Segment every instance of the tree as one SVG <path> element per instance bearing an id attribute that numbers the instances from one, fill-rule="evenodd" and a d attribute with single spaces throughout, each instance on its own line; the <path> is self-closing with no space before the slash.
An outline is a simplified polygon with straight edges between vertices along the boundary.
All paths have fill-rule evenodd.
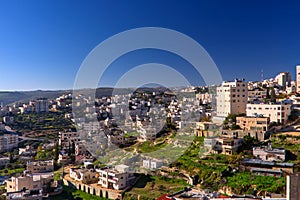
<path id="1" fill-rule="evenodd" d="M 273 87 L 271 90 L 270 101 L 274 103 L 276 103 L 276 97 L 275 90 Z"/>
<path id="2" fill-rule="evenodd" d="M 266 99 L 270 99 L 270 88 L 268 87 L 266 91 Z"/>
<path id="3" fill-rule="evenodd" d="M 54 160 L 57 161 L 59 157 L 59 146 L 58 142 L 56 142 L 55 147 L 55 156 Z"/>

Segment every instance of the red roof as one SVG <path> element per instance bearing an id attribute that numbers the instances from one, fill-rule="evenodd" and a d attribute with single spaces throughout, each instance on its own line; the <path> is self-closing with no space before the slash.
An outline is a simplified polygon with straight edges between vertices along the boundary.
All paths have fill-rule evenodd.
<path id="1" fill-rule="evenodd" d="M 173 200 L 173 198 L 168 196 L 167 194 L 163 194 L 162 196 L 157 199 L 158 200 Z"/>

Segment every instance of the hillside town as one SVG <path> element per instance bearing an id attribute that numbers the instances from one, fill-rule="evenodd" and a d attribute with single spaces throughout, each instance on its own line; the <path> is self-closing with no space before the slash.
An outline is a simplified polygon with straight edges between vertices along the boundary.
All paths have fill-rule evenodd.
<path id="1" fill-rule="evenodd" d="M 248 81 L 241 79 L 226 81 L 219 85 L 184 88 L 141 88 L 129 94 L 99 95 L 95 99 L 83 93 L 77 96 L 68 92 L 53 99 L 41 97 L 27 101 L 21 101 L 1 106 L 0 141 L 0 170 L 3 199 L 67 199 L 71 189 L 89 195 L 103 199 L 249 199 L 296 200 L 300 194 L 300 153 L 299 149 L 300 127 L 300 64 L 296 68 L 296 76 L 294 81 L 289 72 L 281 72 L 273 78 L 259 81 Z M 172 160 L 167 155 L 155 157 L 141 155 L 164 148 L 171 143 L 173 149 L 185 148 L 181 155 Z M 122 155 L 116 155 L 108 161 L 103 158 L 115 149 L 120 149 Z M 183 145 L 182 138 L 193 138 L 187 147 Z M 73 113 L 74 107 L 83 108 L 79 113 Z M 126 160 L 127 153 L 135 155 Z M 125 162 L 118 163 L 117 158 Z"/>

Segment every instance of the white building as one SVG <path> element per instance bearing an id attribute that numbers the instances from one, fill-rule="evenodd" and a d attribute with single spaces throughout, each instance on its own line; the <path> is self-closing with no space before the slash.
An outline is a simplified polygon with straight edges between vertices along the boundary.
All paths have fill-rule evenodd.
<path id="1" fill-rule="evenodd" d="M 90 169 L 82 168 L 84 169 L 78 168 L 71 168 L 69 169 L 70 177 L 73 179 L 77 181 L 81 181 L 83 183 L 88 184 L 97 183 L 98 181 L 98 171 L 97 173 L 94 169 Z"/>
<path id="2" fill-rule="evenodd" d="M 278 74 L 275 78 L 275 82 L 282 87 L 290 86 L 291 81 L 291 77 L 289 72 L 282 72 Z"/>
<path id="3" fill-rule="evenodd" d="M 114 167 L 108 167 L 100 169 L 95 170 L 98 172 L 99 172 L 99 180 L 98 185 L 99 183 L 102 187 L 111 189 L 120 190 L 125 188 L 130 185 L 134 182 L 135 178 L 133 171 L 128 167 L 130 166 L 122 165 L 118 165 Z"/>
<path id="4" fill-rule="evenodd" d="M 247 107 L 246 112 L 247 116 L 253 116 L 253 117 L 261 115 L 265 117 L 269 117 L 270 118 L 270 122 L 282 123 L 283 125 L 288 119 L 288 117 L 291 113 L 291 104 L 281 104 L 283 103 L 277 104 L 266 104 L 260 103 L 262 104 L 247 104 Z"/>
<path id="5" fill-rule="evenodd" d="M 235 153 L 242 144 L 243 140 L 243 138 L 239 138 L 235 135 L 222 135 L 218 137 L 208 138 L 204 138 L 204 146 L 206 150 L 209 153 L 219 153 L 227 155 L 231 155 Z"/>
<path id="6" fill-rule="evenodd" d="M 53 182 L 54 176 L 54 175 L 55 174 L 51 173 L 33 174 L 26 170 L 25 170 L 23 175 L 18 177 L 11 177 L 10 179 L 6 180 L 7 186 L 7 192 L 15 192 L 23 190 L 25 188 L 30 191 L 42 190 L 47 184 Z"/>
<path id="7" fill-rule="evenodd" d="M 223 82 L 221 86 L 217 88 L 217 116 L 224 117 L 228 116 L 228 114 L 236 114 L 245 113 L 246 111 L 246 107 L 248 95 L 248 89 L 247 82 L 242 81 L 237 79 L 233 82 Z"/>
<path id="8" fill-rule="evenodd" d="M 18 147 L 18 135 L 16 134 L 0 133 L 0 152 L 3 152 L 12 150 L 14 148 Z"/>
<path id="9" fill-rule="evenodd" d="M 149 159 L 150 160 L 143 160 L 143 166 L 144 168 L 153 169 L 157 169 L 163 166 L 163 162 L 159 161 L 157 161 Z"/>
<path id="10" fill-rule="evenodd" d="M 282 149 L 275 149 L 277 148 L 272 149 L 271 147 L 253 147 L 253 156 L 254 156 L 259 159 L 266 161 L 285 161 L 286 157 L 286 150 Z"/>
<path id="11" fill-rule="evenodd" d="M 40 98 L 36 100 L 35 105 L 35 112 L 38 113 L 48 112 L 49 110 L 49 103 L 47 98 Z"/>
<path id="12" fill-rule="evenodd" d="M 27 170 L 31 172 L 32 173 L 38 173 L 53 172 L 54 170 L 54 160 L 48 160 L 44 161 L 31 161 L 27 162 Z"/>

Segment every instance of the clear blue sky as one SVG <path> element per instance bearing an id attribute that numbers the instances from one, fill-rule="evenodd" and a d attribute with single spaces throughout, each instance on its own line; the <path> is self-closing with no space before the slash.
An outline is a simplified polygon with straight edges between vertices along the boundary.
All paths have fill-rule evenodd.
<path id="1" fill-rule="evenodd" d="M 207 50 L 217 65 L 224 79 L 228 80 L 237 77 L 243 77 L 247 80 L 260 80 L 260 72 L 263 67 L 265 77 L 272 77 L 281 71 L 290 71 L 294 77 L 296 64 L 300 64 L 300 4 L 295 1 L 228 1 L 136 1 L 104 1 L 30 0 L 0 0 L 0 67 L 1 71 L 0 90 L 71 89 L 73 85 L 76 74 L 83 60 L 92 49 L 102 41 L 115 34 L 132 28 L 152 26 L 170 28 L 181 32 L 193 38 Z M 186 64 L 174 56 L 158 51 L 134 52 L 126 58 L 120 58 L 114 65 L 130 66 L 133 64 L 154 61 L 162 58 L 161 53 L 173 63 L 179 63 L 183 71 L 188 68 Z M 123 73 L 113 68 L 106 74 L 107 84 L 113 83 Z M 194 85 L 201 82 L 194 76 Z M 193 72 L 187 72 L 190 76 L 193 77 Z"/>

